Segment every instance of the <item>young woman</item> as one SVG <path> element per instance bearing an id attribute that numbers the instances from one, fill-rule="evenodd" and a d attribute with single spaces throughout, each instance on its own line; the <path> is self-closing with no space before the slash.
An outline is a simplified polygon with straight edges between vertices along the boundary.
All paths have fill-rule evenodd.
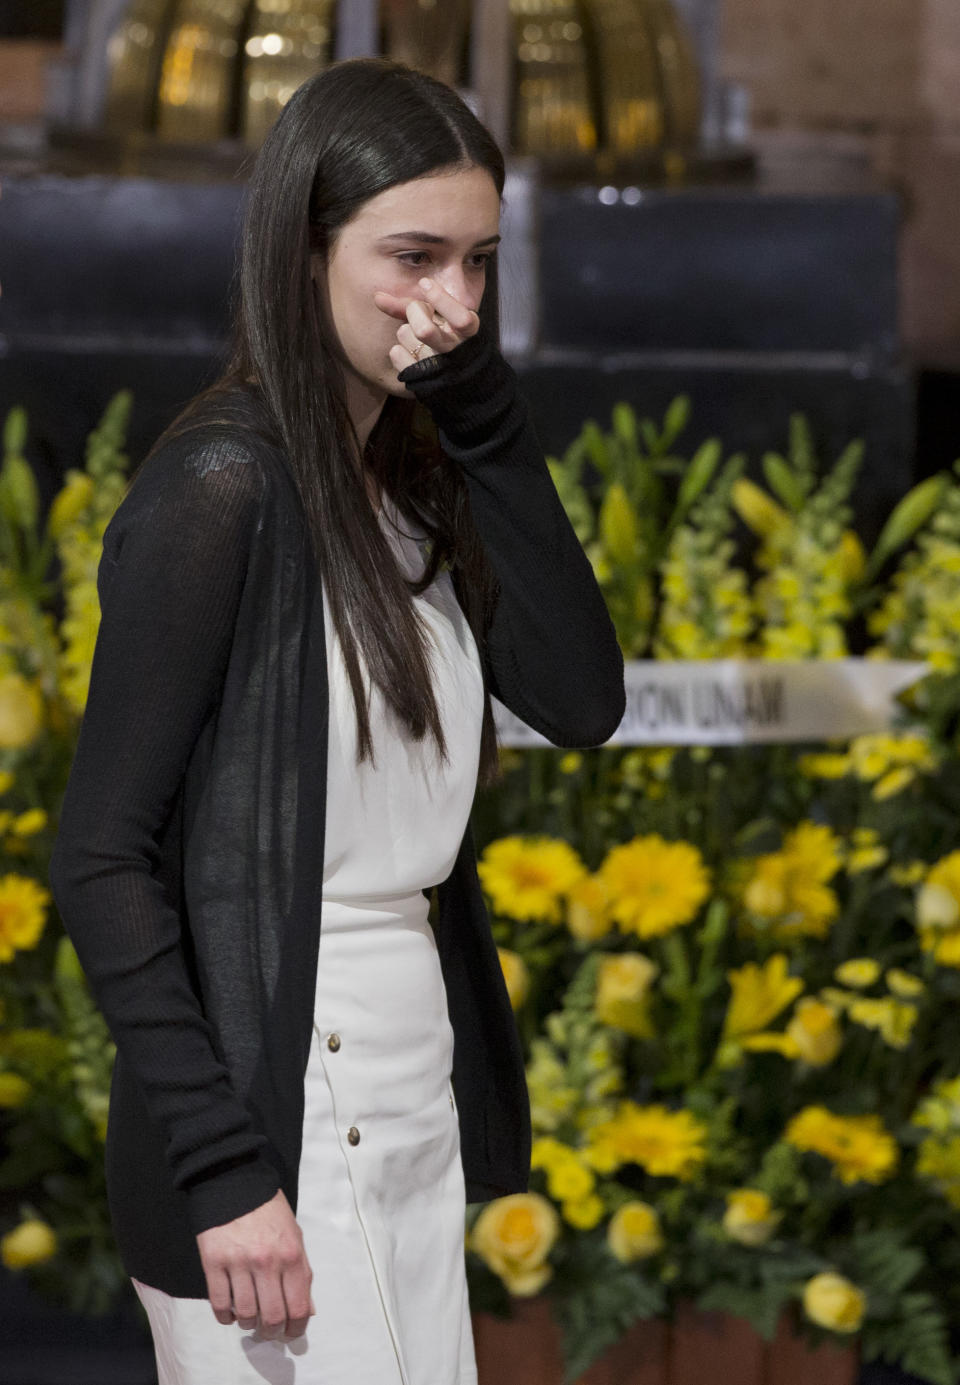
<path id="1" fill-rule="evenodd" d="M 161 1385 L 470 1385 L 476 1378 L 464 1262 L 464 1204 L 527 1189 L 531 1133 L 522 1052 L 477 878 L 469 816 L 475 789 L 498 774 L 491 693 L 556 745 L 601 745 L 624 714 L 623 662 L 600 590 L 556 493 L 514 374 L 498 349 L 496 256 L 505 165 L 494 141 L 452 89 L 398 63 L 360 58 L 333 64 L 297 90 L 263 144 L 249 183 L 232 356 L 220 380 L 195 399 L 152 448 L 107 527 L 98 578 L 101 617 L 85 714 L 60 817 L 50 877 L 55 899 L 117 1044 L 105 1156 L 111 1215 L 121 1257 L 150 1319 Z"/>

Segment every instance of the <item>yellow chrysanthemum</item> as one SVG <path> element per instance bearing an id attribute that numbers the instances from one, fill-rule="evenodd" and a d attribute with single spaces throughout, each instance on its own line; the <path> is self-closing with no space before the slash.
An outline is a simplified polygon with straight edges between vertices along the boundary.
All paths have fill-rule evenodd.
<path id="1" fill-rule="evenodd" d="M 561 1231 L 560 1216 L 550 1201 L 536 1192 L 509 1194 L 488 1202 L 478 1216 L 468 1236 L 467 1244 L 502 1280 L 510 1292 L 518 1296 L 530 1296 L 539 1292 L 554 1274 L 547 1258 Z"/>
<path id="2" fill-rule="evenodd" d="M 0 962 L 12 961 L 16 950 L 32 948 L 38 943 L 46 923 L 47 907 L 51 899 L 49 891 L 32 878 L 11 873 L 0 877 Z"/>
<path id="3" fill-rule="evenodd" d="M 782 850 L 759 857 L 753 864 L 753 871 L 743 892 L 743 902 L 752 917 L 752 922 L 784 942 L 799 936 L 824 937 L 839 911 L 838 899 L 827 883 L 841 866 L 840 839 L 826 826 L 804 821 L 786 835 Z"/>
<path id="4" fill-rule="evenodd" d="M 693 919 L 710 891 L 710 874 L 697 848 L 684 841 L 666 841 L 658 834 L 651 834 L 611 848 L 601 866 L 599 873 L 609 894 L 611 916 L 622 929 L 646 938 L 665 934 Z"/>
<path id="5" fill-rule="evenodd" d="M 881 1183 L 895 1172 L 899 1159 L 899 1148 L 876 1115 L 850 1117 L 837 1115 L 820 1105 L 803 1108 L 789 1123 L 783 1136 L 786 1141 L 801 1150 L 820 1154 L 831 1162 L 835 1176 L 846 1185 L 861 1181 Z"/>
<path id="6" fill-rule="evenodd" d="M 496 913 L 520 920 L 535 919 L 558 923 L 562 917 L 561 902 L 577 881 L 587 873 L 578 853 L 567 842 L 544 836 L 513 836 L 497 839 L 486 846 L 477 865 L 477 872 Z"/>
<path id="7" fill-rule="evenodd" d="M 803 988 L 802 979 L 788 976 L 789 961 L 784 953 L 776 953 L 761 966 L 751 962 L 727 972 L 732 994 L 724 1021 L 723 1036 L 725 1040 L 738 1039 L 742 1036 L 760 1032 L 799 995 Z"/>
<path id="8" fill-rule="evenodd" d="M 650 1257 L 663 1248 L 664 1240 L 658 1213 L 652 1205 L 636 1198 L 622 1204 L 612 1216 L 607 1229 L 607 1243 L 611 1252 L 621 1263 L 628 1264 Z"/>
<path id="9" fill-rule="evenodd" d="M 642 1166 L 652 1175 L 689 1180 L 705 1160 L 707 1129 L 690 1111 L 672 1111 L 661 1105 L 640 1106 L 628 1099 L 620 1103 L 613 1117 L 594 1126 L 589 1133 L 589 1142 L 582 1153 L 585 1161 L 600 1172 L 612 1172 L 624 1164 L 633 1163 Z"/>

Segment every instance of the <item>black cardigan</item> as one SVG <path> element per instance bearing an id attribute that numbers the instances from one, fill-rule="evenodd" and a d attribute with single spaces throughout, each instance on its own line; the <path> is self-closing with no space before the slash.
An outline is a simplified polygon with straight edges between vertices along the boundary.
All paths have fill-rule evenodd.
<path id="1" fill-rule="evenodd" d="M 86 707 L 60 815 L 49 877 L 54 899 L 117 1046 L 104 1155 L 112 1225 L 126 1273 L 175 1296 L 207 1297 L 196 1233 L 249 1212 L 282 1189 L 296 1211 L 306 1068 L 311 1043 L 320 921 L 325 809 L 328 693 L 321 591 L 294 487 L 274 449 L 237 430 L 208 423 L 159 448 L 142 463 L 106 530 L 98 576 L 101 616 Z M 624 713 L 623 660 L 602 594 L 561 504 L 510 366 L 484 329 L 452 350 L 409 366 L 399 377 L 434 415 L 444 452 L 464 470 L 474 522 L 501 589 L 481 658 L 487 691 L 558 746 L 593 746 L 610 738 Z M 453 1076 L 468 1202 L 527 1189 L 531 1132 L 522 1052 L 477 876 L 469 824 L 452 872 L 437 888 L 437 937 L 454 1037 Z"/>

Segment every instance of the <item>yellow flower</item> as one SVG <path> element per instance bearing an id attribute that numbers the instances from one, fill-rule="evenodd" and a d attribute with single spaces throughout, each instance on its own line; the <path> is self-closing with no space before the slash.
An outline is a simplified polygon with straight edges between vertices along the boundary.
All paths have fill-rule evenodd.
<path id="1" fill-rule="evenodd" d="M 909 886 L 917 883 L 923 879 L 927 870 L 927 862 L 917 860 L 907 863 L 894 864 L 889 867 L 888 874 L 891 880 L 896 884 L 903 886 Z"/>
<path id="2" fill-rule="evenodd" d="M 736 480 L 732 488 L 732 504 L 737 513 L 754 532 L 764 538 L 778 538 L 789 533 L 793 526 L 790 515 L 764 491 L 748 478 L 741 477 Z"/>
<path id="3" fill-rule="evenodd" d="M 658 1214 L 654 1207 L 642 1200 L 631 1200 L 621 1205 L 612 1216 L 607 1229 L 607 1243 L 611 1252 L 620 1262 L 627 1264 L 652 1256 L 662 1249 L 664 1241 Z"/>
<path id="4" fill-rule="evenodd" d="M 932 953 L 936 961 L 942 965 L 960 967 L 960 851 L 953 851 L 932 866 L 917 895 L 916 908 L 916 921 L 921 944 L 924 950 Z"/>
<path id="5" fill-rule="evenodd" d="M 908 1046 L 918 1011 L 915 1005 L 891 997 L 877 998 L 856 997 L 849 1003 L 848 1012 L 850 1019 L 864 1026 L 878 1031 L 890 1046 L 901 1049 Z"/>
<path id="6" fill-rule="evenodd" d="M 769 1032 L 760 1032 L 743 1037 L 738 1047 L 751 1052 L 776 1052 L 789 1059 L 796 1059 L 800 1057 L 800 1050 L 795 1039 L 789 1033 Z M 735 1047 L 729 1053 L 724 1055 L 726 1065 L 731 1065 L 737 1060 L 737 1051 Z"/>
<path id="7" fill-rule="evenodd" d="M 13 819 L 8 829 L 16 835 L 23 837 L 34 835 L 43 829 L 47 824 L 47 814 L 45 810 L 40 808 L 36 808 L 27 810 Z"/>
<path id="8" fill-rule="evenodd" d="M 761 966 L 751 962 L 726 973 L 733 993 L 726 1013 L 723 1030 L 724 1039 L 733 1039 L 762 1030 L 799 995 L 803 988 L 802 979 L 788 976 L 788 959 L 784 953 L 776 953 Z"/>
<path id="9" fill-rule="evenodd" d="M 705 1160 L 707 1128 L 687 1110 L 671 1111 L 661 1105 L 640 1106 L 629 1099 L 620 1102 L 614 1116 L 595 1125 L 588 1133 L 588 1143 L 583 1152 L 584 1160 L 600 1172 L 611 1172 L 626 1163 L 638 1164 L 655 1176 L 675 1177 L 683 1181 L 690 1180 Z"/>
<path id="10" fill-rule="evenodd" d="M 563 1217 L 570 1225 L 582 1230 L 588 1230 L 597 1225 L 603 1216 L 605 1208 L 602 1199 L 597 1195 L 592 1193 L 583 1198 L 564 1201 L 561 1208 Z"/>
<path id="11" fill-rule="evenodd" d="M 30 949 L 38 943 L 46 923 L 46 908 L 51 898 L 49 891 L 32 878 L 10 873 L 0 877 L 0 962 L 12 961 L 16 949 Z"/>
<path id="12" fill-rule="evenodd" d="M 614 847 L 608 852 L 599 872 L 611 899 L 610 914 L 624 931 L 631 931 L 644 938 L 665 934 L 693 919 L 710 890 L 710 874 L 695 846 L 683 841 L 666 841 L 658 834 L 651 834 Z"/>
<path id="13" fill-rule="evenodd" d="M 57 1250 L 57 1236 L 48 1224 L 38 1219 L 26 1219 L 0 1240 L 0 1259 L 8 1269 L 15 1270 L 46 1261 L 53 1257 Z"/>
<path id="14" fill-rule="evenodd" d="M 576 772 L 581 768 L 583 761 L 582 753 L 578 751 L 572 751 L 563 755 L 558 762 L 558 766 L 561 772 L 565 774 L 572 774 Z"/>
<path id="15" fill-rule="evenodd" d="M 66 474 L 66 483 L 52 501 L 47 515 L 47 529 L 51 537 L 56 539 L 69 527 L 74 524 L 87 508 L 94 496 L 94 481 L 91 475 L 70 467 Z"/>
<path id="16" fill-rule="evenodd" d="M 877 780 L 872 790 L 872 796 L 877 800 L 883 800 L 893 796 L 909 785 L 916 778 L 916 771 L 909 767 L 903 766 L 890 771 Z"/>
<path id="17" fill-rule="evenodd" d="M 916 1171 L 919 1176 L 929 1179 L 944 1198 L 955 1208 L 960 1209 L 960 1134 L 944 1138 L 929 1137 L 920 1143 L 917 1156 Z"/>
<path id="18" fill-rule="evenodd" d="M 468 1244 L 501 1279 L 513 1295 L 530 1296 L 539 1292 L 553 1275 L 547 1258 L 561 1230 L 560 1217 L 550 1201 L 537 1192 L 510 1194 L 487 1203 L 478 1216 L 469 1235 Z"/>
<path id="19" fill-rule="evenodd" d="M 39 687 L 15 670 L 0 674 L 0 749 L 23 749 L 33 744 L 43 730 L 43 698 Z"/>
<path id="20" fill-rule="evenodd" d="M 602 959 L 598 968 L 595 1001 L 596 1014 L 601 1023 L 606 1024 L 639 1038 L 652 1038 L 653 1029 L 649 1013 L 649 989 L 658 972 L 658 966 L 642 953 L 627 952 L 608 956 Z"/>
<path id="21" fill-rule="evenodd" d="M 924 982 L 919 978 L 899 968 L 890 968 L 885 975 L 886 983 L 890 991 L 903 998 L 913 998 L 922 994 L 925 989 Z"/>
<path id="22" fill-rule="evenodd" d="M 793 1017 L 787 1027 L 787 1035 L 796 1043 L 799 1055 L 803 1061 L 812 1066 L 826 1066 L 835 1058 L 842 1045 L 842 1033 L 834 1009 L 820 1000 L 809 996 L 798 1001 Z"/>
<path id="23" fill-rule="evenodd" d="M 846 1185 L 862 1181 L 880 1183 L 893 1174 L 899 1161 L 899 1149 L 876 1115 L 868 1115 L 851 1117 L 839 1116 L 820 1106 L 809 1106 L 800 1111 L 788 1124 L 783 1138 L 798 1149 L 820 1154 L 831 1162 L 835 1176 Z"/>
<path id="24" fill-rule="evenodd" d="M 523 959 L 517 952 L 497 946 L 497 951 L 505 981 L 512 1008 L 517 1011 L 523 1004 L 529 992 L 530 981 L 529 972 Z"/>
<path id="25" fill-rule="evenodd" d="M 12 771 L 6 770 L 0 770 L 0 795 L 8 792 L 15 782 L 15 777 Z"/>
<path id="26" fill-rule="evenodd" d="M 835 973 L 836 978 L 841 984 L 849 987 L 864 988 L 873 984 L 880 975 L 880 968 L 876 961 L 870 958 L 854 958 L 843 963 L 836 968 Z"/>
<path id="27" fill-rule="evenodd" d="M 608 487 L 601 503 L 598 519 L 598 532 L 611 558 L 618 564 L 629 565 L 636 561 L 639 549 L 638 522 L 636 512 L 621 481 L 614 481 Z"/>
<path id="28" fill-rule="evenodd" d="M 849 1280 L 835 1272 L 825 1272 L 812 1277 L 803 1288 L 803 1305 L 806 1315 L 817 1325 L 838 1332 L 858 1332 L 862 1322 L 866 1306 L 866 1296 Z"/>
<path id="29" fill-rule="evenodd" d="M 723 1218 L 723 1228 L 731 1238 L 745 1245 L 753 1247 L 765 1244 L 773 1234 L 783 1215 L 774 1210 L 769 1195 L 756 1189 L 744 1188 L 726 1193 L 727 1208 Z"/>
<path id="30" fill-rule="evenodd" d="M 496 912 L 518 920 L 537 919 L 558 922 L 561 917 L 560 899 L 587 873 L 578 853 L 567 842 L 544 836 L 524 836 L 514 835 L 495 840 L 486 846 L 477 865 L 477 872 Z"/>
<path id="31" fill-rule="evenodd" d="M 841 863 L 839 838 L 826 826 L 804 821 L 788 834 L 781 850 L 758 858 L 753 864 L 753 873 L 743 893 L 744 905 L 757 921 L 775 937 L 787 941 L 804 934 L 822 939 L 839 910 L 837 899 L 827 883 L 839 868 Z"/>
<path id="32" fill-rule="evenodd" d="M 852 763 L 848 755 L 837 753 L 824 753 L 805 754 L 797 758 L 797 766 L 800 772 L 810 777 L 815 777 L 833 779 L 844 777 L 852 768 Z"/>
<path id="33" fill-rule="evenodd" d="M 32 1089 L 30 1083 L 16 1073 L 0 1071 L 0 1108 L 11 1109 L 21 1106 L 26 1100 Z"/>
<path id="34" fill-rule="evenodd" d="M 599 876 L 592 874 L 583 877 L 572 886 L 567 897 L 567 926 L 572 936 L 583 942 L 591 942 L 603 937 L 610 931 L 611 926 L 607 911 L 608 903 L 606 888 Z"/>

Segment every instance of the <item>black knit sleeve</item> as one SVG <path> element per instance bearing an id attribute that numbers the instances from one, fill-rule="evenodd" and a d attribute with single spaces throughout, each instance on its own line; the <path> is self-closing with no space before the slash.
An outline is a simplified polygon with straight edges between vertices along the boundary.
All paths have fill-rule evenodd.
<path id="1" fill-rule="evenodd" d="M 93 658 L 89 692 L 59 818 L 49 877 L 55 902 L 122 1059 L 134 1073 L 163 1138 L 174 1185 L 186 1193 L 194 1232 L 222 1224 L 271 1199 L 281 1182 L 263 1152 L 265 1142 L 234 1090 L 185 964 L 180 913 L 157 875 L 158 844 L 201 729 L 218 706 L 247 566 L 262 507 L 263 467 L 238 442 L 207 437 L 206 441 L 167 444 L 145 461 L 107 527 L 98 575 L 101 617 Z"/>
<path id="2" fill-rule="evenodd" d="M 482 323 L 479 332 L 450 351 L 417 361 L 397 376 L 432 413 L 445 454 L 462 467 L 468 486 L 472 515 L 489 561 L 499 581 L 500 592 L 487 637 L 484 662 L 490 692 L 522 720 L 559 747 L 602 745 L 614 733 L 625 712 L 624 664 L 613 624 L 589 561 L 558 496 L 514 372 Z"/>

